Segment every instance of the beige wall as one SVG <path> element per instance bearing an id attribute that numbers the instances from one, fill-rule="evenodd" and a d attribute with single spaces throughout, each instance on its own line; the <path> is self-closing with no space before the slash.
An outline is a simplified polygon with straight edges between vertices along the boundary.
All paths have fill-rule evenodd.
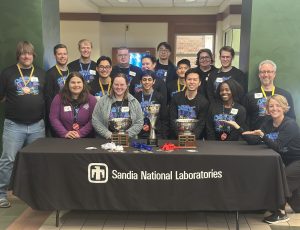
<path id="1" fill-rule="evenodd" d="M 101 42 L 100 22 L 94 21 L 60 21 L 60 32 L 61 38 L 60 42 L 66 45 L 67 45 L 69 53 L 69 62 L 79 58 L 78 43 L 79 40 L 85 38 L 91 40 L 93 44 L 92 58 L 95 62 L 98 58 L 100 54 L 101 50 L 100 48 Z"/>
<path id="2" fill-rule="evenodd" d="M 111 56 L 112 47 L 126 46 L 131 47 L 140 47 L 155 48 L 162 41 L 167 41 L 168 28 L 167 23 L 111 23 L 88 21 L 61 21 L 60 25 L 61 31 L 61 42 L 67 45 L 69 49 L 69 61 L 79 58 L 79 53 L 77 48 L 77 44 L 80 39 L 85 38 L 90 39 L 93 43 L 92 59 L 96 61 L 100 55 L 104 55 Z M 128 26 L 128 30 L 125 35 L 126 24 Z"/>
<path id="3" fill-rule="evenodd" d="M 140 47 L 155 48 L 162 41 L 167 41 L 168 26 L 167 23 L 125 23 L 127 22 L 121 23 L 111 23 L 101 22 L 101 31 L 103 32 L 101 35 L 101 48 L 102 54 L 111 56 L 112 47 L 118 47 L 122 46 L 133 47 Z M 128 30 L 126 33 L 126 25 L 128 25 Z"/>

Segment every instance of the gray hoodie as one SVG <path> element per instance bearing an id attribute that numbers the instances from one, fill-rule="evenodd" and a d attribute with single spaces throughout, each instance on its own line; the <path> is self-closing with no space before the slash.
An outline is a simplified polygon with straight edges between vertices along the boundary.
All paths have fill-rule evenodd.
<path id="1" fill-rule="evenodd" d="M 109 116 L 111 109 L 112 104 L 116 102 L 116 98 L 114 97 L 110 97 L 109 95 L 105 95 L 100 98 L 97 103 L 94 109 L 92 117 L 92 124 L 96 132 L 101 136 L 107 139 L 111 137 L 112 132 L 108 130 Z M 132 122 L 132 125 L 127 131 L 130 138 L 135 138 L 139 132 L 140 132 L 143 126 L 143 118 L 144 118 L 142 110 L 140 104 L 137 99 L 136 99 L 130 94 L 128 94 L 128 105 Z"/>

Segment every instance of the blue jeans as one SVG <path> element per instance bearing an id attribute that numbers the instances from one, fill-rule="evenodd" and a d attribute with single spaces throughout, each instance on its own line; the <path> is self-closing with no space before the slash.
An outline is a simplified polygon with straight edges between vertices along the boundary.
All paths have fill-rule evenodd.
<path id="1" fill-rule="evenodd" d="M 37 122 L 29 125 L 25 124 L 16 123 L 8 119 L 4 119 L 3 136 L 3 150 L 2 155 L 0 159 L 0 199 L 7 197 L 7 190 L 10 180 L 14 161 L 17 154 L 20 149 L 36 140 L 36 139 L 45 137 L 45 127 L 43 119 Z"/>

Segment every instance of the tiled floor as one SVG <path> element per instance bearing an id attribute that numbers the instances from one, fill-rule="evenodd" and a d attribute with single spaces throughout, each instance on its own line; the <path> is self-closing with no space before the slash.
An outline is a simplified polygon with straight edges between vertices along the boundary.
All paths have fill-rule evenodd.
<path id="1" fill-rule="evenodd" d="M 63 230 L 143 230 L 160 230 L 164 229 L 183 230 L 207 230 L 236 229 L 235 214 L 233 213 L 198 212 L 179 213 L 173 212 L 169 213 L 137 212 L 109 212 L 87 211 L 72 211 L 70 212 L 65 212 L 61 214 L 61 222 L 58 229 Z M 289 214 L 291 219 L 289 222 L 276 225 L 269 225 L 262 222 L 263 214 L 248 213 L 244 213 L 240 215 L 239 225 L 241 230 L 268 230 L 273 229 L 275 230 L 300 229 L 300 214 Z M 52 213 L 39 230 L 55 230 L 55 213 Z"/>
<path id="2" fill-rule="evenodd" d="M 64 211 L 60 213 L 60 225 L 57 229 L 55 226 L 55 212 L 42 212 L 34 211 L 16 197 L 11 197 L 12 207 L 7 209 L 0 209 L 0 230 L 54 230 L 143 230 L 160 230 L 164 229 L 183 230 L 211 230 L 236 229 L 235 217 L 235 213 L 207 212 L 118 212 L 84 211 Z M 269 225 L 262 222 L 264 214 L 260 213 L 241 213 L 239 222 L 241 230 L 300 230 L 300 214 L 289 213 L 290 221 L 285 223 L 274 225 Z"/>

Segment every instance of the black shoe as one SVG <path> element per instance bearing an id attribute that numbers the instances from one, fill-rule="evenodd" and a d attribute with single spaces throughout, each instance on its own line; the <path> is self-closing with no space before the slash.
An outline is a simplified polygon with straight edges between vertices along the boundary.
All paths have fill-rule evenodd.
<path id="1" fill-rule="evenodd" d="M 270 224 L 274 224 L 278 223 L 285 222 L 289 221 L 289 217 L 286 215 L 285 211 L 278 210 L 273 213 L 273 214 L 269 216 L 264 218 L 264 221 Z M 282 213 L 283 212 L 285 213 Z"/>

